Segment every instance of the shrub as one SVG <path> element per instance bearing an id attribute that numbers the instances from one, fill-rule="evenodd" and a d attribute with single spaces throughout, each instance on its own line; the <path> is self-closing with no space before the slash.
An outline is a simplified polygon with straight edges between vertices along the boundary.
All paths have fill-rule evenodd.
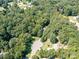
<path id="1" fill-rule="evenodd" d="M 34 56 L 33 54 L 32 59 L 39 59 L 39 57 L 35 55 Z"/>

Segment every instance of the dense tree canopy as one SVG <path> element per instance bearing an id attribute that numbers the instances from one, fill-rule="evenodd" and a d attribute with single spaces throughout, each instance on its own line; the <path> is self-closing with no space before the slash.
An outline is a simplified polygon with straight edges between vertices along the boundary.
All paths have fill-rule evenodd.
<path id="1" fill-rule="evenodd" d="M 58 52 L 54 52 L 54 50 L 49 50 L 51 51 L 45 50 L 41 50 L 39 51 L 39 55 L 41 58 L 48 57 L 49 57 L 49 58 L 54 56 L 59 57 L 62 59 L 79 59 L 79 47 L 78 49 L 79 45 L 78 46 L 79 42 L 79 32 L 75 26 L 73 25 L 75 24 L 70 23 L 68 17 L 69 16 L 75 16 L 79 15 L 79 2 L 78 0 L 0 0 L 0 7 L 2 7 L 6 10 L 0 11 L 0 51 L 8 52 L 4 55 L 3 54 L 3 59 L 21 59 L 31 52 L 31 47 L 34 40 L 33 36 L 34 37 L 40 37 L 42 42 L 44 43 L 45 42 L 49 39 L 50 40 L 52 44 L 54 44 L 60 41 L 60 43 L 65 44 L 63 45 L 67 45 L 70 47 L 66 50 L 59 50 Z M 27 1 L 29 2 L 27 3 L 34 5 L 30 8 L 28 7 L 25 9 L 20 8 L 17 4 L 20 3 L 16 1 L 20 1 L 24 3 L 25 5 Z M 36 54 L 35 56 L 34 54 L 33 59 L 39 59 L 39 58 Z M 13 2 L 13 5 L 11 6 L 9 6 L 9 2 L 10 3 Z M 75 53 L 75 57 L 71 57 L 74 55 Z"/>

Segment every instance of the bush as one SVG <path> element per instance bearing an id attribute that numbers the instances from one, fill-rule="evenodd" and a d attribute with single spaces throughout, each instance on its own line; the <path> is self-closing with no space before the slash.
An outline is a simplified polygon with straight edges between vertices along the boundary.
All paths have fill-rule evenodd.
<path id="1" fill-rule="evenodd" d="M 53 44 L 58 42 L 57 36 L 53 33 L 51 33 L 50 38 L 50 40 Z"/>
<path id="2" fill-rule="evenodd" d="M 33 54 L 32 59 L 39 59 L 39 57 L 35 55 L 34 56 Z"/>
<path id="3" fill-rule="evenodd" d="M 71 6 L 66 6 L 65 9 L 64 14 L 68 16 L 76 16 L 78 14 L 76 8 Z"/>
<path id="4" fill-rule="evenodd" d="M 39 56 L 42 58 L 46 58 L 51 57 L 55 55 L 55 51 L 53 49 L 49 50 L 45 50 L 41 49 L 39 52 Z"/>

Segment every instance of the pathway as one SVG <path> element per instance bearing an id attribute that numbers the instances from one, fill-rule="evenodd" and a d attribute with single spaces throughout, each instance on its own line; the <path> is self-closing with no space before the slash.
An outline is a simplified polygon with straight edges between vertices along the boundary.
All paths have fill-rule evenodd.
<path id="1" fill-rule="evenodd" d="M 32 56 L 35 55 L 38 50 L 40 50 L 43 45 L 42 41 L 41 43 L 41 38 L 37 38 L 35 42 L 34 40 L 34 44 L 33 42 L 31 49 L 32 47 L 31 55 L 29 59 L 32 59 Z"/>

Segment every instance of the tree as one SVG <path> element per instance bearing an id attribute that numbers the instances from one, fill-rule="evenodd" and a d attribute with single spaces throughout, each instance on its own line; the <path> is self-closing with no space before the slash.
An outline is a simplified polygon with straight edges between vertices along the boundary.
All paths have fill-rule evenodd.
<path id="1" fill-rule="evenodd" d="M 50 38 L 50 40 L 53 44 L 58 42 L 57 36 L 53 33 L 51 33 Z"/>
<path id="2" fill-rule="evenodd" d="M 39 56 L 42 58 L 47 58 L 55 56 L 55 51 L 53 49 L 47 50 L 43 50 L 42 48 L 39 52 Z"/>
<path id="3" fill-rule="evenodd" d="M 65 6 L 64 14 L 68 16 L 76 16 L 78 14 L 76 9 L 74 8 L 76 8 L 75 5 L 73 9 L 73 6 L 69 5 L 67 6 Z"/>
<path id="4" fill-rule="evenodd" d="M 26 54 L 28 54 L 31 50 L 31 45 L 33 40 L 30 34 L 23 34 L 19 35 L 19 36 L 17 40 L 17 44 L 16 42 L 14 49 L 14 52 L 16 56 L 14 57 L 17 59 L 18 58 L 22 59 L 21 58 L 26 56 Z"/>
<path id="5" fill-rule="evenodd" d="M 17 38 L 12 38 L 9 42 L 9 47 L 11 48 L 15 47 L 16 42 Z"/>
<path id="6" fill-rule="evenodd" d="M 11 54 L 7 52 L 7 53 L 3 55 L 3 59 L 14 59 L 13 55 L 11 55 Z"/>

